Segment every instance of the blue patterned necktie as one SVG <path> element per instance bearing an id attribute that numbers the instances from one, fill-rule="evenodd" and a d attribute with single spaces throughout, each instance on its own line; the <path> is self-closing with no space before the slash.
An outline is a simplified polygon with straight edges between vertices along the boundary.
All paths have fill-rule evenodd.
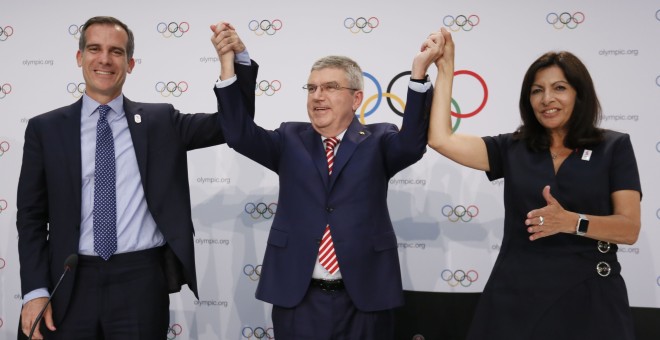
<path id="1" fill-rule="evenodd" d="M 115 253 L 117 249 L 116 212 L 116 179 L 115 158 L 114 141 L 111 129 L 107 120 L 107 115 L 111 109 L 108 105 L 102 105 L 98 106 L 99 116 L 97 127 L 95 166 L 94 199 L 93 217 L 94 251 L 105 260 L 109 259 L 111 255 Z"/>

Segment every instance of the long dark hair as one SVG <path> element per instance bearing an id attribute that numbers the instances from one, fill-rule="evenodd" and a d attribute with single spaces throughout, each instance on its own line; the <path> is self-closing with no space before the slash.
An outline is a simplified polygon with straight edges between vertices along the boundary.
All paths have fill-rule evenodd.
<path id="1" fill-rule="evenodd" d="M 576 91 L 576 100 L 573 111 L 567 125 L 567 133 L 563 144 L 570 149 L 579 148 L 599 143 L 603 137 L 603 130 L 598 128 L 601 118 L 601 109 L 592 79 L 585 65 L 572 53 L 564 51 L 559 52 L 548 52 L 544 54 L 531 64 L 524 77 L 522 85 L 519 103 L 520 114 L 522 122 L 514 134 L 514 138 L 524 140 L 532 150 L 537 151 L 549 149 L 551 141 L 546 129 L 540 124 L 535 115 L 530 100 L 531 89 L 537 73 L 542 70 L 555 65 L 562 70 L 568 82 Z"/>

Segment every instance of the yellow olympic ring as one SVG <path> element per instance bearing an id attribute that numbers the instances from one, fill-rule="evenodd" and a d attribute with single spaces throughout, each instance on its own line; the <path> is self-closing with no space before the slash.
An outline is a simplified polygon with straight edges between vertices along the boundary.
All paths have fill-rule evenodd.
<path id="1" fill-rule="evenodd" d="M 368 105 L 373 101 L 378 98 L 378 94 L 374 94 L 365 101 L 360 111 L 360 121 L 362 124 L 366 124 L 365 121 L 365 112 Z M 396 95 L 392 93 L 382 93 L 383 98 L 384 97 L 391 98 L 398 102 L 401 107 L 402 107 L 402 111 L 405 111 L 405 104 L 401 98 Z"/>

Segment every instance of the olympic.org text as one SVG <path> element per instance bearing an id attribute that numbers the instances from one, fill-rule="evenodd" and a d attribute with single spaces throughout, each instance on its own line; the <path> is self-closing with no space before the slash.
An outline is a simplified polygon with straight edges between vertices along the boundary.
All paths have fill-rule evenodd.
<path id="1" fill-rule="evenodd" d="M 200 177 L 195 180 L 199 183 L 208 184 L 216 184 L 214 183 L 223 184 L 230 184 L 231 180 L 230 178 L 207 177 L 206 177 Z"/>
<path id="2" fill-rule="evenodd" d="M 426 243 L 405 243 L 399 242 L 398 244 L 398 248 L 403 249 L 418 249 L 425 250 Z"/>
<path id="3" fill-rule="evenodd" d="M 38 59 L 34 60 L 25 60 L 22 62 L 24 66 L 35 66 L 44 65 L 53 66 L 54 64 L 54 60 L 44 59 Z"/>
<path id="4" fill-rule="evenodd" d="M 228 301 L 212 300 L 195 300 L 194 303 L 195 306 L 207 307 L 218 306 L 226 308 L 228 307 Z"/>
<path id="5" fill-rule="evenodd" d="M 624 247 L 620 245 L 618 247 L 617 253 L 628 254 L 633 254 L 638 255 L 640 251 L 641 250 L 637 247 Z M 491 247 L 492 250 L 499 251 L 500 249 L 500 245 L 498 244 L 493 244 Z"/>
<path id="6" fill-rule="evenodd" d="M 418 185 L 425 186 L 426 184 L 426 180 L 424 179 L 402 179 L 392 178 L 388 181 L 390 185 Z"/>
<path id="7" fill-rule="evenodd" d="M 616 121 L 638 121 L 639 117 L 638 115 L 603 115 L 602 118 L 603 121 L 607 121 L 611 120 Z"/>
<path id="8" fill-rule="evenodd" d="M 218 57 L 200 57 L 200 62 L 203 63 L 215 63 L 219 62 L 219 61 Z"/>
<path id="9" fill-rule="evenodd" d="M 638 56 L 638 50 L 632 50 L 617 49 L 613 50 L 601 50 L 599 51 L 599 55 L 606 56 L 625 56 L 627 55 Z"/>
<path id="10" fill-rule="evenodd" d="M 231 240 L 227 239 L 222 239 L 202 238 L 198 238 L 194 240 L 196 244 L 215 245 L 222 245 L 229 246 Z"/>

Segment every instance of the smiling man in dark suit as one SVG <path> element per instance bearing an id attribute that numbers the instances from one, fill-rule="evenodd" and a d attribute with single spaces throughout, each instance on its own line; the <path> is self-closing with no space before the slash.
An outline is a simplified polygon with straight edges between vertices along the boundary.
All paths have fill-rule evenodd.
<path id="1" fill-rule="evenodd" d="M 111 17 L 93 17 L 84 24 L 76 57 L 86 83 L 85 95 L 75 103 L 32 118 L 26 127 L 23 160 L 19 182 L 17 223 L 21 281 L 24 303 L 21 313 L 21 333 L 29 334 L 38 313 L 44 306 L 63 269 L 63 263 L 70 254 L 79 254 L 78 266 L 65 278 L 44 314 L 43 327 L 37 327 L 33 338 L 61 339 L 166 339 L 169 320 L 169 293 L 179 291 L 184 283 L 197 295 L 197 288 L 186 151 L 225 143 L 215 114 L 182 114 L 170 104 L 152 104 L 133 102 L 122 95 L 123 84 L 135 65 L 133 33 L 123 22 Z M 241 78 L 239 94 L 249 103 L 254 101 L 254 90 L 258 66 L 249 60 L 242 43 L 230 29 L 222 32 L 234 42 L 227 47 L 236 53 Z"/>

